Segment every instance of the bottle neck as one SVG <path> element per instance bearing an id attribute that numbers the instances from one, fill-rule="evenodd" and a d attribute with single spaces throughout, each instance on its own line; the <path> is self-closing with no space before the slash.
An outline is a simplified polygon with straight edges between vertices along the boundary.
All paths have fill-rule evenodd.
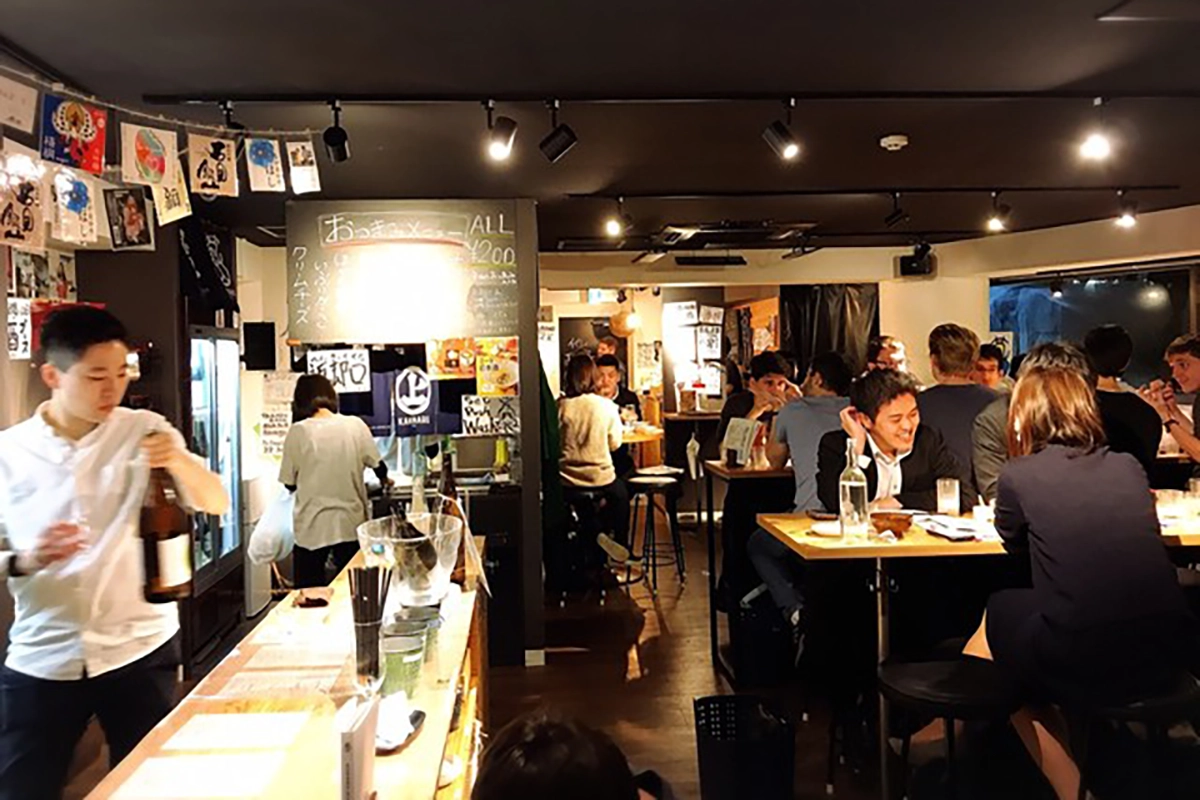
<path id="1" fill-rule="evenodd" d="M 846 450 L 846 460 L 847 466 L 857 466 L 857 457 L 854 440 L 852 437 L 847 439 Z"/>

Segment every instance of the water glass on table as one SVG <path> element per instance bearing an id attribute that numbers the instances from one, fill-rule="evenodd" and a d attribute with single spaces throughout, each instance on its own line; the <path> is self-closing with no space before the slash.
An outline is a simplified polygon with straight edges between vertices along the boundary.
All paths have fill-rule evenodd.
<path id="1" fill-rule="evenodd" d="M 954 478 L 939 478 L 937 482 L 937 514 L 956 516 L 960 515 L 960 485 L 958 480 Z"/>

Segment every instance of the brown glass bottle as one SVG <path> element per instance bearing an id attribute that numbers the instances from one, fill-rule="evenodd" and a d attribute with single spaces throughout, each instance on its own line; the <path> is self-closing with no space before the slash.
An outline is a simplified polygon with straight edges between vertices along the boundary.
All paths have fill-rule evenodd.
<path id="1" fill-rule="evenodd" d="M 190 517 L 180 503 L 177 488 L 171 475 L 164 469 L 152 469 L 143 503 L 140 520 L 140 535 L 143 547 L 144 598 L 151 603 L 165 603 L 177 601 L 191 596 L 192 578 L 192 529 Z"/>

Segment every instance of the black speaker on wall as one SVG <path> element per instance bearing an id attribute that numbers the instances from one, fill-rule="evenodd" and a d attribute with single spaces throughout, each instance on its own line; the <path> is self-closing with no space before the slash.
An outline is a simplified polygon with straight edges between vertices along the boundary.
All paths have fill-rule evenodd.
<path id="1" fill-rule="evenodd" d="M 921 242 L 915 246 L 912 255 L 900 256 L 899 261 L 899 277 L 922 276 L 928 276 L 933 275 L 936 269 L 936 260 L 931 247 L 927 243 Z"/>
<path id="2" fill-rule="evenodd" d="M 243 326 L 243 338 L 244 354 L 243 359 L 247 369 L 253 371 L 272 371 L 276 369 L 275 326 L 274 322 L 245 322 Z"/>

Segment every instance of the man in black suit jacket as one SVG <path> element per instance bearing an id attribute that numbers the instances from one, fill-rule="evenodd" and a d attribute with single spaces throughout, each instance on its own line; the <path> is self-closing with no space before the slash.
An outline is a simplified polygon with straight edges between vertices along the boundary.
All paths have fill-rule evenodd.
<path id="1" fill-rule="evenodd" d="M 856 381 L 851 391 L 851 406 L 842 412 L 843 430 L 830 432 L 821 439 L 818 452 L 818 496 L 827 510 L 836 513 L 839 508 L 839 478 L 846 465 L 847 440 L 853 438 L 860 467 L 867 477 L 869 499 L 873 508 L 901 508 L 935 511 L 937 507 L 937 481 L 941 478 L 956 478 L 960 487 L 960 510 L 965 512 L 975 506 L 975 498 L 971 497 L 967 473 L 954 457 L 937 431 L 921 423 L 917 400 L 918 386 L 911 376 L 891 370 L 873 370 Z"/>

